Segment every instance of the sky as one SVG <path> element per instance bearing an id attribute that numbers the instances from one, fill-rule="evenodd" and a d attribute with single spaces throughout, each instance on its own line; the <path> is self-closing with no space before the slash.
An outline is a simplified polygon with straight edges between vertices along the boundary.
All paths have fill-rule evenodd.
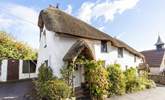
<path id="1" fill-rule="evenodd" d="M 56 6 L 57 2 L 59 5 L 59 9 L 60 9 L 80 19 L 102 31 L 106 33 L 123 41 L 132 47 L 139 51 L 151 49 L 155 49 L 154 45 L 157 40 L 159 34 L 165 43 L 165 6 L 165 0 L 0 0 L 0 31 L 4 31 L 8 33 L 20 41 L 24 41 L 25 42 L 34 48 L 39 48 L 39 29 L 37 25 L 38 18 L 39 12 L 43 9 L 47 8 L 50 4 Z"/>

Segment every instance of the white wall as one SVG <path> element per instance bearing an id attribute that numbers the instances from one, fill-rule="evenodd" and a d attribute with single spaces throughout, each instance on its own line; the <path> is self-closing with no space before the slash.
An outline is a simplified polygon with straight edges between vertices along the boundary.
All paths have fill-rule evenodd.
<path id="1" fill-rule="evenodd" d="M 63 58 L 70 48 L 77 40 L 76 38 L 60 37 L 56 34 L 54 32 L 46 31 L 46 42 L 47 46 L 48 47 L 44 48 L 45 42 L 44 44 L 45 39 L 43 35 L 44 34 L 42 34 L 40 42 L 40 48 L 38 53 L 38 57 L 37 68 L 39 68 L 39 66 L 43 63 L 44 63 L 45 60 L 50 60 L 48 61 L 49 65 L 50 66 L 51 66 L 53 70 L 54 75 L 59 76 L 60 76 L 60 70 L 63 65 L 64 65 Z"/>
<path id="2" fill-rule="evenodd" d="M 134 54 L 131 53 L 124 49 L 123 54 L 123 58 L 118 58 L 118 48 L 117 48 L 113 46 L 112 46 L 110 42 L 108 42 L 108 52 L 106 53 L 102 53 L 101 50 L 101 41 L 95 41 L 97 40 L 93 41 L 88 42 L 88 43 L 93 50 L 94 51 L 96 60 L 105 60 L 106 64 L 106 65 L 113 64 L 120 64 L 123 70 L 127 69 L 126 68 L 126 66 L 128 66 L 127 68 L 132 67 L 136 67 L 140 64 L 138 63 L 142 63 L 142 59 L 136 56 L 136 62 L 134 62 Z"/>
<path id="3" fill-rule="evenodd" d="M 68 37 L 64 37 L 60 36 L 57 34 L 53 32 L 51 32 L 47 30 L 46 33 L 46 40 L 45 39 L 43 35 L 44 34 L 42 34 L 40 42 L 40 48 L 38 54 L 38 61 L 37 68 L 43 63 L 44 63 L 45 60 L 49 60 L 49 66 L 51 66 L 53 70 L 54 74 L 54 75 L 59 76 L 60 74 L 60 70 L 63 65 L 64 65 L 63 58 L 68 51 L 71 47 L 78 39 L 79 38 Z M 97 40 L 89 40 L 85 39 L 93 52 L 94 56 L 95 56 L 96 60 L 105 60 L 106 62 L 106 64 L 112 64 L 117 63 L 121 65 L 123 70 L 125 70 L 125 68 L 126 64 L 129 68 L 129 66 L 135 67 L 138 66 L 138 65 L 141 61 L 142 60 L 137 58 L 137 60 L 138 61 L 134 62 L 134 55 L 125 50 L 124 51 L 124 57 L 122 58 L 118 58 L 117 49 L 116 47 L 111 46 L 111 44 L 112 43 L 108 42 L 108 53 L 101 53 L 101 42 Z M 45 44 L 47 44 L 47 47 L 45 49 L 44 46 Z M 45 43 L 44 41 L 46 41 L 46 43 Z"/>
<path id="4" fill-rule="evenodd" d="M 159 73 L 163 73 L 161 72 L 165 71 L 165 55 L 163 55 L 162 61 L 160 66 Z"/>
<path id="5" fill-rule="evenodd" d="M 150 73 L 153 75 L 159 75 L 160 73 L 160 67 L 155 67 L 157 68 L 151 67 L 150 68 Z"/>
<path id="6" fill-rule="evenodd" d="M 25 79 L 32 78 L 36 78 L 37 76 L 37 74 L 35 73 L 23 73 L 23 60 L 19 60 L 19 79 Z"/>
<path id="7" fill-rule="evenodd" d="M 8 61 L 6 60 L 2 60 L 1 70 L 0 81 L 6 81 L 7 79 L 7 69 Z"/>

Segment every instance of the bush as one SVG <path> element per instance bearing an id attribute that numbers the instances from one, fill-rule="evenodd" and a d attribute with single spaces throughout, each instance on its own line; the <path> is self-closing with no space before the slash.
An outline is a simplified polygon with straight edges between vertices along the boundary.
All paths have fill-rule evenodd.
<path id="1" fill-rule="evenodd" d="M 51 80 L 55 77 L 53 77 L 53 72 L 51 68 L 47 66 L 46 66 L 45 62 L 44 64 L 42 64 L 38 70 L 39 70 L 38 77 L 38 81 L 41 82 L 45 82 L 49 80 Z"/>
<path id="2" fill-rule="evenodd" d="M 148 73 L 144 71 L 140 77 L 139 75 L 138 77 L 137 72 L 135 68 L 131 68 L 129 69 L 124 72 L 126 79 L 126 92 L 134 92 L 142 90 L 152 88 L 157 86 L 155 84 L 154 81 L 148 79 Z"/>
<path id="3" fill-rule="evenodd" d="M 62 80 L 51 80 L 53 81 L 48 81 L 48 87 L 49 91 L 48 92 L 48 96 L 50 99 L 51 100 L 60 100 L 62 98 L 66 98 L 70 97 L 71 93 L 71 88 Z"/>
<path id="4" fill-rule="evenodd" d="M 144 86 L 141 86 L 138 75 L 137 76 L 137 72 L 136 69 L 131 67 L 132 68 L 128 69 L 124 72 L 126 79 L 126 92 L 135 92 L 140 90 L 143 89 Z"/>
<path id="5" fill-rule="evenodd" d="M 65 82 L 65 81 L 57 79 L 57 77 L 53 77 L 53 72 L 51 68 L 46 66 L 46 64 L 42 64 L 40 68 L 39 69 L 38 80 L 34 81 L 35 87 L 36 93 L 37 91 L 36 95 L 37 99 L 52 100 L 58 100 L 62 98 L 66 98 L 69 97 L 71 92 L 70 93 L 71 89 Z"/>
<path id="6" fill-rule="evenodd" d="M 108 91 L 110 96 L 113 95 L 120 95 L 125 94 L 125 85 L 126 87 L 125 81 L 125 77 L 120 67 L 120 65 L 116 64 L 108 66 L 107 70 L 108 72 L 109 86 L 109 87 Z"/>
<path id="7" fill-rule="evenodd" d="M 156 85 L 154 81 L 149 79 L 148 78 L 148 73 L 145 71 L 144 70 L 140 77 L 140 81 L 142 85 L 144 85 L 146 89 L 148 89 L 156 87 Z"/>
<path id="8" fill-rule="evenodd" d="M 101 62 L 102 61 L 90 61 L 86 63 L 85 69 L 86 75 L 86 79 L 88 83 L 91 95 L 94 97 L 98 97 L 96 98 L 100 100 L 103 98 L 103 94 L 104 96 L 107 92 L 108 84 L 108 73 Z"/>

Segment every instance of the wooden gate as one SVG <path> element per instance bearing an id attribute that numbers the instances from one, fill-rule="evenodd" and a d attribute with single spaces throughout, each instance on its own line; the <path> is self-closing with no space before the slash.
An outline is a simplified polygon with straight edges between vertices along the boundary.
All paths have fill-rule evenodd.
<path id="1" fill-rule="evenodd" d="M 19 78 L 19 60 L 8 60 L 7 74 L 7 80 L 18 80 Z"/>

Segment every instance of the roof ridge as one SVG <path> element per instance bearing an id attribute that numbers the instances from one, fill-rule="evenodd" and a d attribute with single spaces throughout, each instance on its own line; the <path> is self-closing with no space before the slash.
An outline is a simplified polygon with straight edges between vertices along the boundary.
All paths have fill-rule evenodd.
<path id="1" fill-rule="evenodd" d="M 55 8 L 46 8 L 40 12 L 39 17 L 38 25 L 40 28 L 41 29 L 45 26 L 49 31 L 53 31 L 60 34 L 60 33 L 64 33 L 64 34 L 76 36 L 84 38 L 94 39 L 99 40 L 105 40 L 110 41 L 112 42 L 114 46 L 119 47 L 123 47 L 127 49 L 128 49 L 128 51 L 140 57 L 142 57 L 142 54 L 131 47 L 127 44 L 120 40 L 114 38 L 108 34 L 99 30 L 91 25 L 71 15 L 70 15 L 63 11 L 59 9 Z"/>

